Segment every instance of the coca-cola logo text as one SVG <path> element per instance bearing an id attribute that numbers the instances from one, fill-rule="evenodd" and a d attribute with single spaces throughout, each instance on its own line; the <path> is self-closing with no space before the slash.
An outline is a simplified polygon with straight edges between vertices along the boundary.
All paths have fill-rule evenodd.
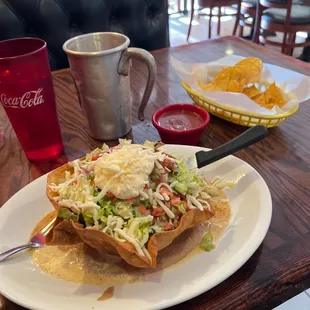
<path id="1" fill-rule="evenodd" d="M 40 92 L 44 89 L 40 88 L 37 90 L 29 91 L 24 94 L 20 97 L 16 97 L 12 98 L 13 97 L 8 97 L 4 94 L 0 94 L 0 101 L 4 107 L 11 108 L 26 108 L 38 105 L 44 103 L 43 97 Z"/>

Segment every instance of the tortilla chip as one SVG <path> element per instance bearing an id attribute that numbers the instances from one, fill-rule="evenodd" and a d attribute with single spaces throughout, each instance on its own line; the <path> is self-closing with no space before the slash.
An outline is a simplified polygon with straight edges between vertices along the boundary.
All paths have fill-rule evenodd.
<path id="1" fill-rule="evenodd" d="M 237 92 L 242 93 L 245 86 L 251 83 L 255 83 L 260 81 L 263 67 L 263 62 L 259 59 L 254 57 L 250 57 L 239 61 L 236 65 L 223 68 L 215 77 L 211 82 L 207 84 L 198 79 L 196 79 L 199 86 L 202 90 L 207 91 L 216 91 L 233 92 Z"/>
<path id="2" fill-rule="evenodd" d="M 271 106 L 278 105 L 276 106 L 283 107 L 286 103 L 284 97 L 280 88 L 276 86 L 275 82 L 273 82 L 267 89 L 265 92 L 266 97 L 268 102 L 267 104 Z"/>
<path id="3" fill-rule="evenodd" d="M 268 108 L 266 109 L 271 109 L 276 105 L 280 107 L 283 107 L 286 103 L 286 101 L 282 92 L 280 88 L 275 85 L 277 84 L 273 83 L 267 88 L 268 89 L 264 92 L 259 94 L 252 97 L 251 99 L 263 107 Z"/>
<path id="4" fill-rule="evenodd" d="M 223 68 L 217 75 L 212 82 L 206 85 L 203 89 L 203 90 L 208 91 L 227 91 L 228 85 L 230 79 L 231 67 L 226 67 L 228 68 Z"/>
<path id="5" fill-rule="evenodd" d="M 72 221 L 57 221 L 47 237 L 47 244 L 52 245 L 63 245 L 70 241 L 70 235 L 77 243 L 78 237 L 84 242 L 91 247 L 107 253 L 120 255 L 128 264 L 141 268 L 156 267 L 156 259 L 159 251 L 170 245 L 172 241 L 184 231 L 192 227 L 197 226 L 209 220 L 214 214 L 214 212 L 207 209 L 201 211 L 198 209 L 192 209 L 182 216 L 179 222 L 178 227 L 173 230 L 156 233 L 150 237 L 147 248 L 152 258 L 152 263 L 145 257 L 139 256 L 132 244 L 128 242 L 119 242 L 109 235 L 101 231 L 93 229 L 85 228 L 79 223 Z M 46 193 L 53 205 L 58 210 L 62 208 L 52 199 L 58 194 L 53 192 L 48 188 L 51 183 L 59 184 L 64 178 L 65 170 L 73 171 L 72 167 L 67 164 L 58 168 L 50 173 L 47 178 L 47 186 Z"/>
<path id="6" fill-rule="evenodd" d="M 264 93 L 259 93 L 259 94 L 251 98 L 254 101 L 258 104 L 264 107 L 265 107 L 266 102 L 265 93 L 263 92 Z"/>
<path id="7" fill-rule="evenodd" d="M 202 90 L 207 91 L 222 91 L 222 89 L 215 84 L 213 83 L 209 83 L 209 84 L 201 86 L 200 84 L 200 86 Z"/>
<path id="8" fill-rule="evenodd" d="M 233 66 L 231 67 L 230 68 L 230 80 L 234 80 L 238 82 L 240 80 L 244 79 L 245 77 L 245 72 L 240 68 Z"/>
<path id="9" fill-rule="evenodd" d="M 255 87 L 257 86 L 253 85 L 252 86 L 244 88 L 243 91 L 243 93 L 247 96 L 252 99 L 252 98 L 256 96 L 261 92 Z"/>
<path id="10" fill-rule="evenodd" d="M 243 73 L 246 78 L 245 83 L 246 84 L 259 82 L 261 78 L 262 68 L 263 70 L 263 64 L 261 60 L 257 58 L 253 57 L 249 57 L 242 60 L 237 63 L 234 67 L 240 69 Z"/>
<path id="11" fill-rule="evenodd" d="M 239 90 L 239 83 L 235 80 L 230 80 L 228 84 L 228 86 L 227 91 L 230 92 L 238 92 Z"/>
<path id="12" fill-rule="evenodd" d="M 246 77 L 241 78 L 238 82 L 239 83 L 239 87 L 238 92 L 241 93 L 243 92 L 244 88 L 246 85 Z"/>

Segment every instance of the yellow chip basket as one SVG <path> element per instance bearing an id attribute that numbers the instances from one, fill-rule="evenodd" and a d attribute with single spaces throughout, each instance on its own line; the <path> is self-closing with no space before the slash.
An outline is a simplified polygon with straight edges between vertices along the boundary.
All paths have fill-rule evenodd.
<path id="1" fill-rule="evenodd" d="M 206 110 L 210 113 L 220 118 L 236 124 L 251 127 L 259 124 L 264 125 L 269 128 L 277 126 L 284 122 L 288 118 L 292 115 L 298 111 L 299 105 L 281 114 L 273 115 L 262 115 L 257 113 L 253 113 L 241 110 L 236 108 L 226 107 L 204 96 L 198 92 L 192 89 L 189 85 L 182 81 L 182 87 L 186 90 L 188 94 L 195 103 Z"/>

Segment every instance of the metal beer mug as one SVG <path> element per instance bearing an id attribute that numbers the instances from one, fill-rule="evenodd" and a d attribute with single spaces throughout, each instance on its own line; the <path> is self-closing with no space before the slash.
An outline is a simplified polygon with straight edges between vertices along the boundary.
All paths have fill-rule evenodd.
<path id="1" fill-rule="evenodd" d="M 146 63 L 148 70 L 148 78 L 146 86 L 138 112 L 138 116 L 140 120 L 144 120 L 144 110 L 151 94 L 155 81 L 156 71 L 156 65 L 153 56 L 148 52 L 139 48 L 128 48 L 130 42 L 129 38 L 122 34 L 110 32 L 100 32 L 82 35 L 72 38 L 64 43 L 63 48 L 67 54 L 70 66 L 71 74 L 75 83 L 81 105 L 86 115 L 88 122 L 91 136 L 96 139 L 107 140 L 111 140 L 124 136 L 131 130 L 132 124 L 131 117 L 130 84 L 129 75 L 131 64 L 131 59 L 135 58 Z"/>

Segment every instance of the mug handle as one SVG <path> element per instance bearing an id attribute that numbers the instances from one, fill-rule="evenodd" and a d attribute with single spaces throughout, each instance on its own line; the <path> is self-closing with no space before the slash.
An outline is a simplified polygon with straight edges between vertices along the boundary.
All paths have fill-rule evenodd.
<path id="1" fill-rule="evenodd" d="M 139 120 L 144 121 L 144 111 L 153 89 L 157 72 L 156 64 L 154 57 L 150 53 L 143 49 L 137 48 L 129 48 L 124 51 L 121 57 L 118 67 L 118 73 L 124 76 L 128 76 L 130 67 L 130 60 L 133 58 L 143 62 L 147 65 L 148 71 L 148 78 L 145 89 L 138 112 L 138 116 Z"/>

